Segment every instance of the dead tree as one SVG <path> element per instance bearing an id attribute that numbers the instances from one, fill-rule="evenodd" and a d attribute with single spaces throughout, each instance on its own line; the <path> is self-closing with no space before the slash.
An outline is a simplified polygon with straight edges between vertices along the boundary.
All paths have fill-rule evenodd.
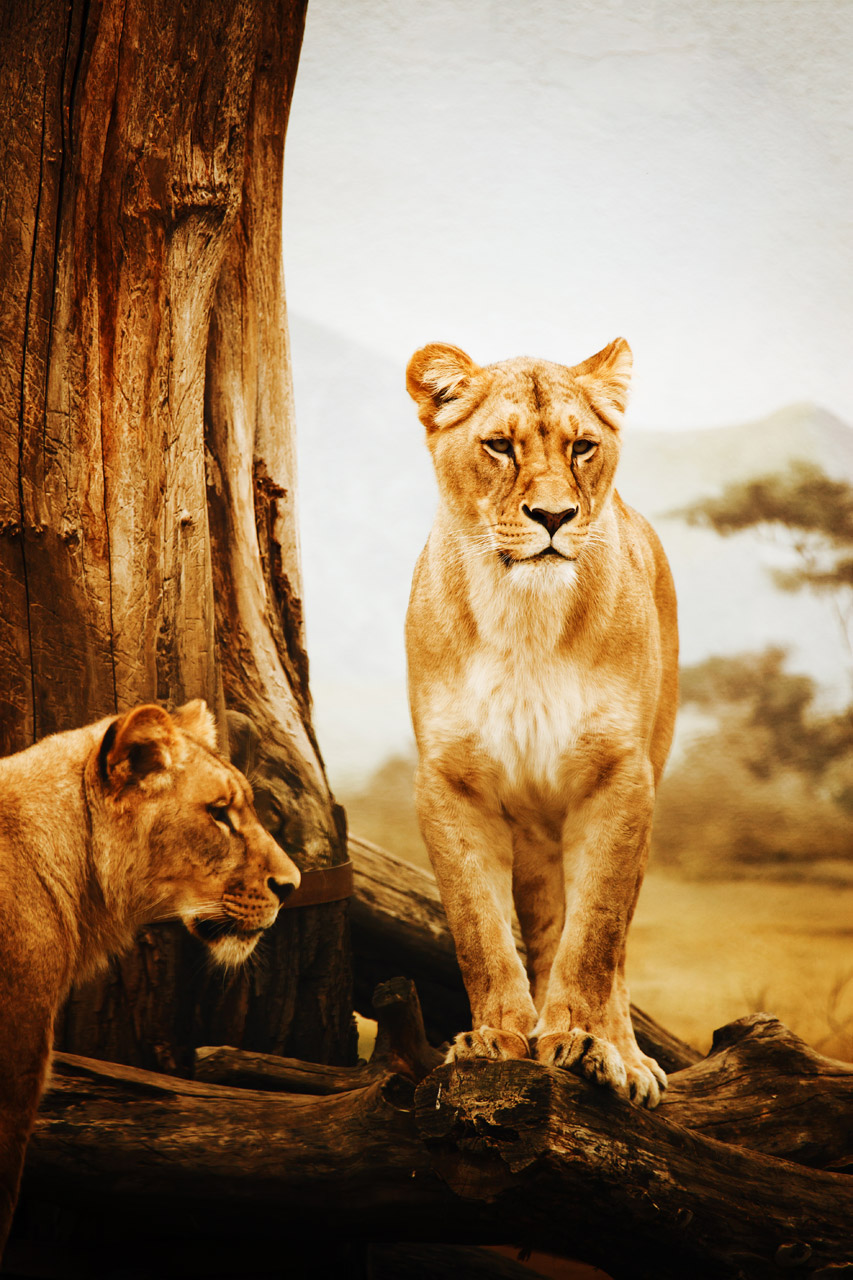
<path id="1" fill-rule="evenodd" d="M 299 1241 L 337 1239 L 341 1247 L 376 1241 L 518 1243 L 589 1261 L 619 1280 L 717 1280 L 790 1274 L 813 1280 L 841 1280 L 853 1265 L 853 1183 L 843 1170 L 853 1168 L 853 1066 L 821 1058 L 772 1018 L 758 1014 L 719 1032 L 708 1058 L 675 1074 L 665 1101 L 651 1114 L 563 1071 L 528 1062 L 478 1062 L 436 1067 L 410 983 L 398 980 L 378 992 L 379 1035 L 373 1060 L 366 1067 L 309 1069 L 304 1064 L 239 1052 L 201 1054 L 198 1080 L 188 1081 L 61 1054 L 30 1148 L 20 1220 L 6 1265 L 37 1274 L 99 1276 L 119 1257 L 128 1280 L 162 1269 L 168 1240 L 181 1240 L 183 1274 L 208 1274 L 239 1251 L 241 1274 L 260 1274 L 299 1254 Z M 62 1259 L 53 1251 L 60 1208 Z M 303 1270 L 292 1262 L 289 1275 L 311 1275 L 309 1258 Z"/>
<path id="2" fill-rule="evenodd" d="M 254 772 L 263 819 L 307 871 L 346 862 L 344 823 L 328 787 L 311 728 L 298 559 L 292 401 L 280 247 L 284 137 L 302 36 L 305 0 L 25 0 L 0 6 L 0 749 L 14 752 L 38 738 L 153 699 L 172 706 L 201 695 L 215 708 L 224 742 L 230 729 L 237 761 Z M 150 930 L 107 980 L 73 994 L 59 1038 L 69 1048 L 164 1070 L 189 1070 L 194 1044 L 221 1041 L 345 1062 L 354 1051 L 345 904 L 338 901 L 283 913 L 264 967 L 211 985 L 194 942 L 175 927 Z"/>

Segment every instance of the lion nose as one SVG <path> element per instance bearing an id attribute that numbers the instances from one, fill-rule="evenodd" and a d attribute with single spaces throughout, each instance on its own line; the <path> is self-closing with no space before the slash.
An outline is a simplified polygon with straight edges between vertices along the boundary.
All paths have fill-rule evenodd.
<path id="1" fill-rule="evenodd" d="M 576 505 L 562 511 L 554 512 L 539 508 L 530 509 L 526 504 L 522 508 L 523 513 L 536 522 L 544 526 L 552 537 L 560 527 L 575 518 L 580 508 Z"/>
<path id="2" fill-rule="evenodd" d="M 282 904 L 298 886 L 293 880 L 279 880 L 274 877 L 270 877 L 267 882 L 269 888 Z"/>

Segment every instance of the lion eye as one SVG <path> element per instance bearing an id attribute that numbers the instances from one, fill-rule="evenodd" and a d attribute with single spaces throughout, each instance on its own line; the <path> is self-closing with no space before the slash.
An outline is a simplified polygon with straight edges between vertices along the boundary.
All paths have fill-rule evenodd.
<path id="1" fill-rule="evenodd" d="M 588 455 L 596 449 L 596 442 L 586 439 L 577 439 L 572 446 L 572 454 L 575 456 L 583 456 Z"/>
<path id="2" fill-rule="evenodd" d="M 514 457 L 514 452 L 512 444 L 510 440 L 506 438 L 493 438 L 483 442 L 486 448 L 491 452 L 496 454 L 510 457 Z"/>
<path id="3" fill-rule="evenodd" d="M 227 805 L 210 805 L 207 810 L 217 823 L 226 827 L 230 832 L 234 832 L 234 827 L 230 817 L 229 810 Z"/>

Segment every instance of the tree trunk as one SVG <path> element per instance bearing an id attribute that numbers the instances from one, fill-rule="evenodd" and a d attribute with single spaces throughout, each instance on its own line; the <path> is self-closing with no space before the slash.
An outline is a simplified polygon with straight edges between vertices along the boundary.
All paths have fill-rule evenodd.
<path id="1" fill-rule="evenodd" d="M 254 766 L 263 818 L 304 869 L 345 862 L 345 833 L 313 739 L 302 627 L 293 454 L 294 425 L 281 262 L 281 186 L 284 138 L 304 22 L 305 0 L 24 0 L 0 9 L 0 588 L 0 751 L 16 751 L 38 738 L 153 699 L 171 706 L 202 696 L 216 711 L 224 746 L 230 731 L 238 763 Z M 165 1070 L 188 1070 L 194 1045 L 217 1040 L 329 1061 L 350 1061 L 354 1052 L 345 903 L 283 912 L 260 966 L 224 982 L 206 975 L 198 946 L 176 926 L 151 929 L 106 980 L 74 993 L 59 1036 L 67 1048 Z"/>

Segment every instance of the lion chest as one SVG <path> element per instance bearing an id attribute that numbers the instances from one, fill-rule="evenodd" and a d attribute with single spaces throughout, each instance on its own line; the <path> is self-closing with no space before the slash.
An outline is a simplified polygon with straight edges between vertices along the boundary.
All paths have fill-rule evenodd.
<path id="1" fill-rule="evenodd" d="M 461 702 L 466 737 L 500 772 L 508 784 L 516 790 L 556 788 L 579 749 L 580 738 L 597 722 L 597 699 L 576 662 L 552 654 L 533 659 L 524 654 L 492 652 L 476 657 L 467 668 Z"/>

